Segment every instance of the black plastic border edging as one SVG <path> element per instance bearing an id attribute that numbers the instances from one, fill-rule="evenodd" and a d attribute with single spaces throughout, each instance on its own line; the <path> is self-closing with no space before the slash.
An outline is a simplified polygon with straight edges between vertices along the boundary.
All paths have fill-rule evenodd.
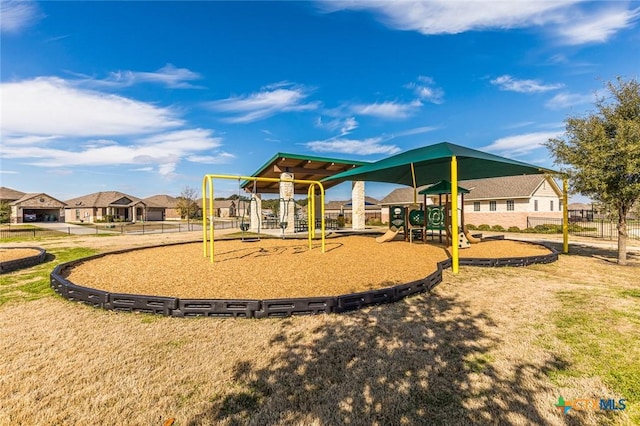
<path id="1" fill-rule="evenodd" d="M 437 263 L 436 270 L 423 279 L 391 287 L 333 297 L 322 297 L 254 300 L 250 299 L 181 299 L 177 298 L 145 295 L 112 293 L 96 289 L 80 286 L 67 280 L 62 276 L 63 272 L 81 263 L 107 255 L 158 247 L 167 245 L 120 250 L 96 255 L 58 265 L 50 275 L 51 286 L 56 293 L 69 300 L 81 302 L 92 306 L 110 310 L 151 313 L 177 317 L 193 317 L 197 316 L 247 318 L 263 318 L 286 317 L 301 315 L 314 315 L 324 313 L 339 313 L 357 310 L 369 306 L 394 302 L 409 296 L 429 291 L 442 282 L 442 271 L 453 266 L 450 258 Z M 487 259 L 467 258 L 460 258 L 460 265 L 489 267 L 508 266 L 524 266 L 539 263 L 550 263 L 558 260 L 558 252 L 551 246 L 541 243 L 524 242 L 543 246 L 552 252 L 547 255 L 524 257 Z M 170 245 L 186 244 L 178 243 Z"/>
<path id="2" fill-rule="evenodd" d="M 44 262 L 46 258 L 46 250 L 42 248 L 38 247 L 3 247 L 3 249 L 30 249 L 37 250 L 39 253 L 33 256 L 1 262 L 0 263 L 0 274 L 8 273 L 8 272 L 33 266 Z"/>

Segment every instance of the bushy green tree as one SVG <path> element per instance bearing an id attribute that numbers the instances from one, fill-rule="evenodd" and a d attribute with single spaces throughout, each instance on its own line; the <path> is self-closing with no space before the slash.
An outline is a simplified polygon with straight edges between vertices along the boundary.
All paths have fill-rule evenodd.
<path id="1" fill-rule="evenodd" d="M 602 203 L 616 214 L 618 222 L 618 264 L 626 264 L 626 257 L 627 230 L 626 217 L 640 198 L 640 85 L 637 79 L 625 80 L 618 78 L 615 82 L 606 82 L 607 94 L 596 99 L 596 110 L 581 117 L 570 117 L 565 120 L 565 135 L 561 138 L 550 139 L 546 145 L 555 157 L 555 162 L 568 177 L 571 190 L 588 196 Z"/>

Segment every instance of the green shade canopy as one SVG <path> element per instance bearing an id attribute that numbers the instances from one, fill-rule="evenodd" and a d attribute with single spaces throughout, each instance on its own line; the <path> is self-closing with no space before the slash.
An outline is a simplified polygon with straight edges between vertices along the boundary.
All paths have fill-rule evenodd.
<path id="1" fill-rule="evenodd" d="M 451 182 L 447 180 L 442 180 L 437 183 L 418 192 L 420 194 L 428 195 L 432 195 L 451 194 Z M 458 186 L 458 194 L 463 193 L 465 194 L 471 192 L 463 187 Z"/>
<path id="2" fill-rule="evenodd" d="M 328 177 L 322 182 L 347 181 L 370 181 L 400 184 L 410 186 L 419 186 L 437 182 L 451 176 L 451 157 L 456 155 L 458 167 L 458 180 L 464 180 L 519 175 L 550 173 L 555 171 L 518 161 L 472 149 L 446 142 L 442 142 L 408 151 Z M 411 163 L 415 171 L 415 183 L 412 176 Z"/>

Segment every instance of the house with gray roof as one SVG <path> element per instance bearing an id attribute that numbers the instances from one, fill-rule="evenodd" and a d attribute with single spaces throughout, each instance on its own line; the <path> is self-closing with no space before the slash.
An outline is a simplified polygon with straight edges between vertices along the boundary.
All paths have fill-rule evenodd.
<path id="1" fill-rule="evenodd" d="M 506 228 L 513 226 L 527 228 L 527 217 L 562 218 L 562 192 L 553 178 L 547 175 L 538 175 L 523 175 L 458 181 L 458 186 L 471 191 L 460 198 L 464 200 L 464 223 L 476 225 L 484 224 L 493 225 L 500 225 Z M 389 206 L 394 205 L 408 206 L 413 204 L 414 196 L 414 188 L 404 187 L 394 190 L 381 201 L 382 207 L 382 220 L 388 222 Z M 439 200 L 437 196 L 427 200 L 427 204 L 438 204 Z M 423 203 L 424 199 L 419 194 L 417 198 L 418 203 Z M 418 188 L 418 192 L 428 186 L 428 185 Z"/>
<path id="2" fill-rule="evenodd" d="M 164 194 L 151 196 L 143 199 L 147 206 L 147 221 L 181 220 L 182 218 L 180 212 L 177 208 L 179 198 Z"/>
<path id="3" fill-rule="evenodd" d="M 147 204 L 139 198 L 116 191 L 106 191 L 102 192 L 98 192 L 67 200 L 65 210 L 65 222 L 77 222 L 94 223 L 100 221 L 123 221 L 128 222 L 147 221 Z"/>
<path id="4" fill-rule="evenodd" d="M 10 218 L 10 223 L 47 222 L 51 222 L 64 221 L 65 213 L 65 203 L 51 196 L 44 193 L 26 193 L 5 187 L 0 187 L 0 201 L 8 203 L 11 209 Z"/>

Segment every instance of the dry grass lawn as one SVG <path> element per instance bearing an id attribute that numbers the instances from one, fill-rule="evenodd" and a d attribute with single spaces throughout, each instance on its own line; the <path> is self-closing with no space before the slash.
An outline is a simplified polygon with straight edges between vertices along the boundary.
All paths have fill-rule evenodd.
<path id="1" fill-rule="evenodd" d="M 446 270 L 443 282 L 429 294 L 348 314 L 261 320 L 185 319 L 105 311 L 64 300 L 52 294 L 37 300 L 13 301 L 0 306 L 0 425 L 28 424 L 33 425 L 161 425 L 168 419 L 175 419 L 175 425 L 297 425 L 506 424 L 510 425 L 631 424 L 630 410 L 605 414 L 574 411 L 564 416 L 554 406 L 559 397 L 624 397 L 607 383 L 606 375 L 583 374 L 579 368 L 583 362 L 559 333 L 559 323 L 554 320 L 562 311 L 567 296 L 579 292 L 593 296 L 601 310 L 604 300 L 616 312 L 639 311 L 638 266 L 620 268 L 607 260 L 615 256 L 607 251 L 585 249 L 551 264 L 519 268 L 462 268 L 457 276 Z M 67 241 L 67 246 L 102 245 L 110 250 L 141 244 L 134 236 Z M 640 338 L 640 325 L 631 320 L 619 323 L 628 339 Z M 37 243 L 46 249 L 64 247 L 63 241 Z M 356 260 L 372 268 L 378 267 L 366 256 Z M 253 273 L 266 275 L 273 271 L 253 269 Z M 630 294 L 634 297 L 616 298 L 612 294 Z M 24 271 L 8 274 L 17 280 Z M 338 263 L 331 272 L 347 268 Z M 244 267 L 251 270 L 256 264 L 251 261 Z M 576 374 L 558 375 L 566 369 Z"/>

